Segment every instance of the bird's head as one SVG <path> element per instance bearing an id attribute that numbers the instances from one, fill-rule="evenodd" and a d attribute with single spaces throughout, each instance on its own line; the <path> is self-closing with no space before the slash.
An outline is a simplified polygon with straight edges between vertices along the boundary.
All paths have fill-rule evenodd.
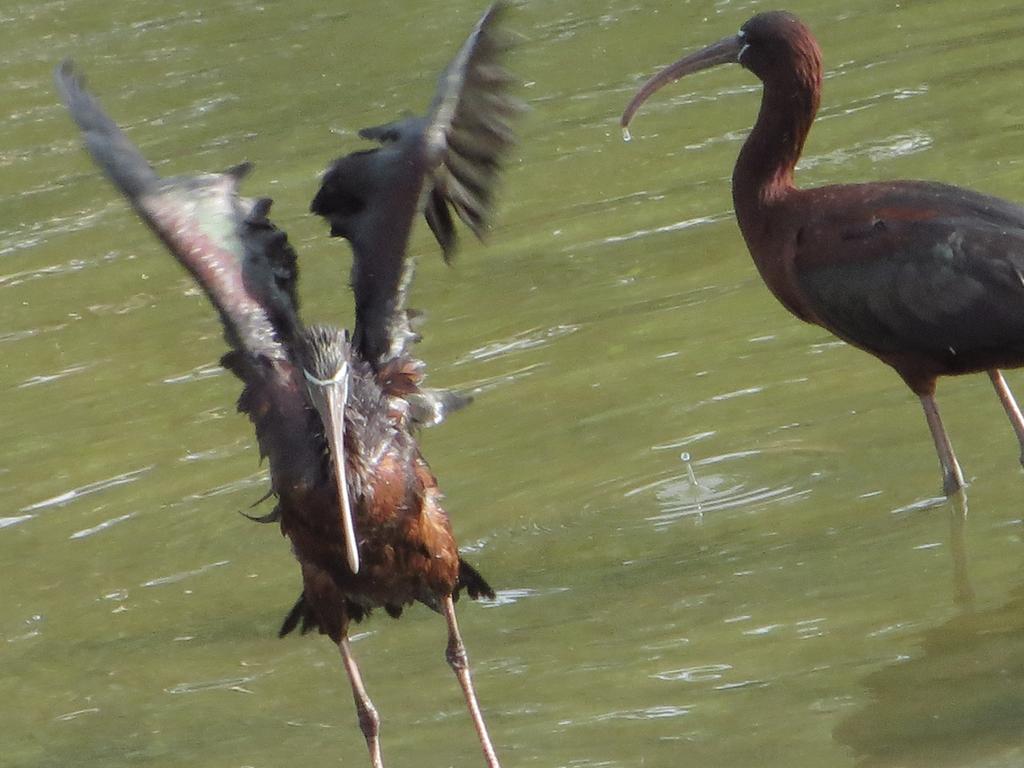
<path id="1" fill-rule="evenodd" d="M 334 160 L 323 174 L 320 187 L 310 205 L 311 212 L 324 218 L 329 222 L 331 235 L 352 240 L 360 234 L 359 227 L 364 224 L 366 209 L 370 208 L 376 196 L 386 195 L 394 184 L 396 176 L 407 171 L 408 160 L 402 153 L 402 147 L 413 145 L 420 140 L 426 125 L 426 118 L 406 118 L 383 125 L 359 130 L 359 137 L 378 142 L 381 146 L 371 149 L 355 151 Z"/>
<path id="2" fill-rule="evenodd" d="M 379 174 L 376 169 L 376 149 L 350 153 L 333 161 L 323 175 L 321 185 L 310 205 L 310 212 L 326 219 L 330 225 L 330 236 L 352 239 L 357 235 L 360 219 L 367 207 L 379 182 Z"/>
<path id="3" fill-rule="evenodd" d="M 810 30 L 798 17 L 786 11 L 774 11 L 759 14 L 748 20 L 741 28 L 736 37 L 741 45 L 736 57 L 738 62 L 764 82 L 774 84 L 794 79 L 820 90 L 822 66 L 822 56 L 817 42 Z"/>
<path id="4" fill-rule="evenodd" d="M 770 87 L 794 87 L 802 92 L 811 92 L 816 100 L 821 85 L 822 65 L 820 49 L 813 35 L 800 19 L 787 11 L 771 11 L 758 14 L 744 23 L 738 32 L 681 58 L 663 69 L 645 83 L 630 102 L 622 115 L 621 124 L 625 130 L 643 102 L 663 86 L 690 74 L 723 64 L 737 63 L 750 71 Z"/>
<path id="5" fill-rule="evenodd" d="M 344 534 L 348 564 L 354 574 L 359 571 L 359 555 L 346 471 L 345 432 L 345 410 L 348 402 L 351 373 L 351 346 L 345 331 L 325 326 L 316 325 L 306 329 L 300 349 L 300 360 L 310 402 L 320 417 L 330 454 L 339 501 L 339 520 Z"/>

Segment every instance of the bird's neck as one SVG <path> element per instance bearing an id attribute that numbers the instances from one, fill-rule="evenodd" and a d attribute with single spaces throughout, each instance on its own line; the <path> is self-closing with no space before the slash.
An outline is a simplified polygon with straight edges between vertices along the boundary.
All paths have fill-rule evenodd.
<path id="1" fill-rule="evenodd" d="M 743 146 L 735 167 L 732 180 L 734 207 L 740 227 L 749 245 L 762 233 L 773 206 L 794 190 L 794 169 L 817 111 L 819 99 L 818 83 L 812 78 L 809 82 L 798 79 L 779 84 L 765 83 L 761 106 L 756 123 Z"/>

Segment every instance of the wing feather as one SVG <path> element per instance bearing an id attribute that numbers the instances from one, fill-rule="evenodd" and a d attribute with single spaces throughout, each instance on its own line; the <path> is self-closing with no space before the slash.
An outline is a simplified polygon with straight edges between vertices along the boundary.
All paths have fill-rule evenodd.
<path id="1" fill-rule="evenodd" d="M 253 201 L 238 196 L 238 183 L 252 168 L 246 163 L 222 173 L 182 177 L 161 178 L 87 90 L 70 61 L 64 61 L 55 72 L 56 85 L 73 119 L 82 131 L 87 149 L 99 166 L 181 264 L 194 276 L 220 314 L 229 343 L 237 350 L 253 356 L 279 360 L 289 359 L 288 347 L 300 331 L 295 290 L 297 276 L 296 258 L 284 232 L 276 228 L 267 217 L 272 202 L 268 199 Z"/>
<path id="2" fill-rule="evenodd" d="M 1001 349 L 1015 355 L 1024 352 L 1024 210 L 992 198 L 945 185 L 926 183 L 902 183 L 882 188 L 870 221 L 812 222 L 800 229 L 795 265 L 798 281 L 810 307 L 828 328 L 857 345 L 884 356 L 921 355 L 953 368 Z"/>
<path id="3" fill-rule="evenodd" d="M 361 137 L 381 142 L 381 148 L 349 154 L 331 163 L 310 209 L 330 221 L 332 235 L 348 238 L 353 249 L 352 285 L 357 306 L 353 344 L 362 357 L 379 369 L 404 353 L 415 335 L 409 330 L 405 306 L 411 271 L 407 249 L 413 221 L 421 211 L 448 261 L 458 245 L 451 210 L 480 238 L 485 232 L 493 216 L 494 196 L 503 157 L 514 141 L 510 120 L 522 109 L 509 93 L 517 81 L 502 64 L 510 42 L 499 28 L 506 6 L 498 1 L 486 11 L 442 75 L 427 115 L 360 130 Z"/>
<path id="4" fill-rule="evenodd" d="M 63 62 L 55 73 L 56 84 L 74 120 L 79 124 L 92 157 L 181 264 L 192 274 L 220 315 L 231 350 L 220 361 L 246 384 L 237 405 L 248 414 L 255 425 L 261 456 L 269 456 L 273 488 L 312 487 L 320 470 L 323 444 L 316 439 L 315 414 L 308 406 L 302 375 L 296 364 L 297 342 L 301 333 L 296 296 L 296 256 L 285 235 L 267 217 L 272 202 L 268 199 L 249 201 L 237 195 L 237 184 L 250 168 L 244 164 L 224 173 L 161 179 L 85 88 L 70 62 Z"/>

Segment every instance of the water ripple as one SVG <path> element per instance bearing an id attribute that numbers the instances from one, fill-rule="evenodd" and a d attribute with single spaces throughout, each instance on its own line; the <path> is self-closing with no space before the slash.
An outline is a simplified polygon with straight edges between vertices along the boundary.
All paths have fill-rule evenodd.
<path id="1" fill-rule="evenodd" d="M 495 599 L 482 601 L 481 606 L 487 608 L 494 608 L 502 606 L 514 604 L 524 599 L 567 592 L 569 591 L 569 587 L 558 587 L 541 590 L 526 588 L 497 590 Z"/>
<path id="2" fill-rule="evenodd" d="M 87 714 L 94 714 L 100 712 L 99 707 L 90 707 L 56 716 L 53 720 L 63 722 L 70 721 Z"/>
<path id="3" fill-rule="evenodd" d="M 154 468 L 154 464 L 116 475 L 112 477 L 86 484 L 62 493 L 42 501 L 26 506 L 18 511 L 25 513 L 33 512 L 52 507 L 61 506 L 85 496 L 115 487 L 133 482 Z"/>
<path id="4" fill-rule="evenodd" d="M 652 446 L 651 450 L 656 451 L 671 450 L 680 448 L 716 435 L 718 431 L 712 430 L 693 434 L 669 443 L 659 444 Z"/>
<path id="5" fill-rule="evenodd" d="M 610 236 L 591 243 L 572 244 L 572 249 L 577 250 L 598 244 L 612 244 L 625 242 L 657 234 L 680 231 L 702 225 L 710 224 L 732 218 L 732 210 L 715 214 L 687 219 L 657 227 L 640 229 L 621 235 Z"/>
<path id="6" fill-rule="evenodd" d="M 452 365 L 460 365 L 471 362 L 490 360 L 513 353 L 537 348 L 545 346 L 555 339 L 574 333 L 579 329 L 579 325 L 563 324 L 544 329 L 533 329 L 517 334 L 508 340 L 496 341 L 475 349 L 456 361 Z"/>
<path id="7" fill-rule="evenodd" d="M 762 393 L 766 387 L 758 385 L 728 392 L 713 396 L 710 398 L 709 402 L 721 402 L 744 396 Z"/>
<path id="8" fill-rule="evenodd" d="M 603 722 L 613 720 L 647 720 L 671 718 L 683 716 L 688 714 L 693 710 L 691 706 L 661 705 L 639 709 L 614 711 L 594 717 L 593 722 Z"/>
<path id="9" fill-rule="evenodd" d="M 689 493 L 691 487 L 687 478 L 681 478 L 674 484 L 663 489 L 658 493 L 660 500 L 669 502 L 663 505 L 666 511 L 662 514 L 648 517 L 647 520 L 659 528 L 668 526 L 683 518 L 693 516 L 700 517 L 702 514 L 771 501 L 789 500 L 802 497 L 810 493 L 809 489 L 799 490 L 787 485 L 776 488 L 762 487 L 744 491 L 741 486 L 735 486 L 692 502 L 677 502 L 679 494 Z"/>
<path id="10" fill-rule="evenodd" d="M 93 362 L 88 364 L 82 364 L 72 365 L 52 374 L 40 374 L 32 376 L 19 384 L 17 388 L 22 389 L 50 383 L 87 370 L 95 364 Z"/>
<path id="11" fill-rule="evenodd" d="M 765 625 L 741 632 L 745 636 L 760 636 L 770 634 L 783 627 L 784 625 L 777 623 L 773 623 Z"/>
<path id="12" fill-rule="evenodd" d="M 732 665 L 723 663 L 702 665 L 665 671 L 651 675 L 652 678 L 667 681 L 702 682 L 717 680 L 721 679 L 725 673 L 733 669 Z"/>
<path id="13" fill-rule="evenodd" d="M 189 463 L 209 461 L 218 461 L 244 453 L 249 451 L 251 447 L 251 441 L 248 439 L 241 439 L 229 444 L 219 446 L 201 451 L 188 451 L 177 460 L 181 463 Z"/>
<path id="14" fill-rule="evenodd" d="M 771 684 L 762 680 L 750 679 L 752 680 L 747 680 L 730 683 L 727 683 L 714 687 L 713 690 L 718 691 L 726 691 L 749 688 L 755 687 L 760 688 L 767 687 Z"/>
<path id="15" fill-rule="evenodd" d="M 949 501 L 944 495 L 937 497 L 929 497 L 915 501 L 909 504 L 895 508 L 889 511 L 891 515 L 899 515 L 907 513 L 912 513 L 932 509 L 946 505 Z"/>
<path id="16" fill-rule="evenodd" d="M 227 494 L 231 494 L 257 486 L 261 486 L 267 484 L 269 480 L 269 474 L 267 470 L 263 469 L 249 476 L 228 482 L 203 491 L 187 495 L 183 500 L 192 501 L 206 499 Z"/>
<path id="17" fill-rule="evenodd" d="M 476 395 L 495 389 L 504 384 L 509 384 L 532 375 L 547 365 L 547 363 L 535 363 L 508 372 L 488 377 L 477 379 L 454 388 L 458 391 L 471 392 Z"/>
<path id="18" fill-rule="evenodd" d="M 4 517 L 0 517 L 0 529 L 10 527 L 33 518 L 35 515 L 28 514 L 22 515 Z"/>
<path id="19" fill-rule="evenodd" d="M 152 579 L 141 584 L 144 587 L 161 586 L 182 581 L 187 579 L 207 572 L 215 568 L 221 567 L 230 564 L 230 560 L 221 560 L 201 566 L 198 568 Z"/>
<path id="20" fill-rule="evenodd" d="M 0 230 L 0 256 L 35 247 L 44 243 L 54 236 L 90 229 L 110 211 L 121 210 L 119 203 L 110 203 L 101 209 L 87 214 L 79 212 L 68 216 L 56 216 L 44 221 L 35 222 L 30 226 L 17 230 Z M 77 272 L 118 258 L 120 254 L 112 252 L 98 258 L 86 259 L 74 258 L 62 263 L 8 274 L 0 276 L 0 287 L 10 287 L 41 278 Z M 9 164 L 5 153 L 0 153 L 0 167 Z"/>
<path id="21" fill-rule="evenodd" d="M 14 342 L 37 336 L 45 333 L 49 333 L 62 330 L 67 327 L 67 323 L 60 323 L 52 326 L 33 328 L 16 331 L 0 332 L 0 344 L 10 342 Z"/>
<path id="22" fill-rule="evenodd" d="M 42 614 L 35 614 L 23 621 L 23 626 L 27 628 L 22 634 L 6 637 L 7 643 L 14 643 L 32 639 L 40 636 L 42 632 L 41 628 L 44 618 Z"/>
<path id="23" fill-rule="evenodd" d="M 195 693 L 213 690 L 229 690 L 247 693 L 253 693 L 244 685 L 259 678 L 261 675 L 246 676 L 227 678 L 209 681 L 183 682 L 164 690 L 168 693 L 174 695 Z"/>
<path id="24" fill-rule="evenodd" d="M 866 157 L 873 162 L 877 162 L 925 151 L 933 145 L 933 138 L 921 132 L 913 132 L 905 134 L 896 134 L 876 140 L 859 143 L 848 149 L 840 148 L 828 153 L 804 158 L 799 164 L 799 169 L 806 170 L 821 166 L 844 165 L 857 158 Z"/>
<path id="25" fill-rule="evenodd" d="M 191 382 L 203 380 L 219 376 L 225 373 L 225 369 L 218 363 L 204 363 L 186 372 L 168 377 L 161 381 L 166 384 L 175 384 Z"/>
<path id="26" fill-rule="evenodd" d="M 151 294 L 143 293 L 138 293 L 118 303 L 108 303 L 92 304 L 87 307 L 88 311 L 93 314 L 99 316 L 105 316 L 109 315 L 118 316 L 123 316 L 144 308 L 154 303 L 154 298 Z"/>
<path id="27" fill-rule="evenodd" d="M 128 513 L 102 522 L 89 528 L 83 529 L 71 534 L 68 538 L 74 540 L 85 538 L 93 535 L 109 528 L 119 523 L 134 517 L 136 513 Z"/>
<path id="28" fill-rule="evenodd" d="M 775 502 L 799 498 L 810 493 L 810 489 L 798 489 L 791 485 L 772 487 L 763 486 L 749 489 L 721 474 L 702 474 L 698 480 L 691 467 L 705 467 L 736 459 L 759 455 L 761 451 L 749 450 L 706 458 L 687 466 L 687 471 L 630 489 L 623 496 L 630 497 L 654 490 L 662 513 L 644 518 L 659 528 L 666 527 L 685 517 L 701 518 L 704 513 L 712 512 L 771 501 Z"/>

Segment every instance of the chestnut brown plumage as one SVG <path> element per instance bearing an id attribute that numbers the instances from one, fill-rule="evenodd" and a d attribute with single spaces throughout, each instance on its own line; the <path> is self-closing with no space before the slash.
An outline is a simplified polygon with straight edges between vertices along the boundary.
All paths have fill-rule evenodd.
<path id="1" fill-rule="evenodd" d="M 627 106 L 621 121 L 625 129 L 643 101 L 664 85 L 684 76 L 722 63 L 738 63 L 763 81 L 763 97 L 757 120 L 740 153 L 731 181 L 738 224 L 761 276 L 780 302 L 798 318 L 821 326 L 893 367 L 922 402 L 942 469 L 944 491 L 948 496 L 962 490 L 964 478 L 940 419 L 933 395 L 938 376 L 987 371 L 1017 436 L 1024 464 L 1024 421 L 999 369 L 1024 364 L 1024 208 L 1003 200 L 945 184 L 923 181 L 874 182 L 799 189 L 794 185 L 794 169 L 819 106 L 823 66 L 819 46 L 808 28 L 791 13 L 777 11 L 758 14 L 746 22 L 739 32 L 675 62 L 650 79 Z"/>
<path id="2" fill-rule="evenodd" d="M 160 178 L 82 84 L 69 61 L 57 68 L 56 83 L 94 159 L 199 285 L 219 313 L 230 349 L 221 362 L 245 384 L 238 404 L 254 424 L 261 454 L 268 458 L 276 509 L 258 520 L 279 522 L 302 569 L 303 591 L 280 631 L 320 629 L 338 645 L 351 683 L 361 727 L 375 768 L 382 765 L 377 714 L 366 693 L 348 641 L 349 625 L 379 606 L 397 618 L 405 605 L 419 601 L 445 616 L 449 637 L 446 655 L 461 685 L 489 767 L 499 766 L 476 699 L 452 604 L 464 588 L 473 598 L 495 596 L 485 579 L 459 555 L 435 477 L 420 452 L 415 435 L 418 426 L 437 422 L 466 398 L 422 387 L 423 365 L 410 351 L 415 339 L 404 302 L 412 271 L 405 250 L 416 213 L 423 210 L 448 259 L 455 244 L 450 205 L 481 235 L 489 218 L 501 159 L 513 139 L 508 120 L 516 110 L 502 57 L 507 47 L 498 26 L 504 7 L 496 3 L 485 13 L 442 77 L 428 116 L 367 132 L 389 144 L 336 161 L 312 207 L 332 220 L 332 233 L 349 237 L 353 247 L 353 287 L 357 309 L 354 335 L 326 326 L 304 326 L 298 314 L 296 256 L 284 233 L 268 220 L 271 201 L 242 199 L 236 188 L 251 167 L 243 165 L 222 174 Z"/>

